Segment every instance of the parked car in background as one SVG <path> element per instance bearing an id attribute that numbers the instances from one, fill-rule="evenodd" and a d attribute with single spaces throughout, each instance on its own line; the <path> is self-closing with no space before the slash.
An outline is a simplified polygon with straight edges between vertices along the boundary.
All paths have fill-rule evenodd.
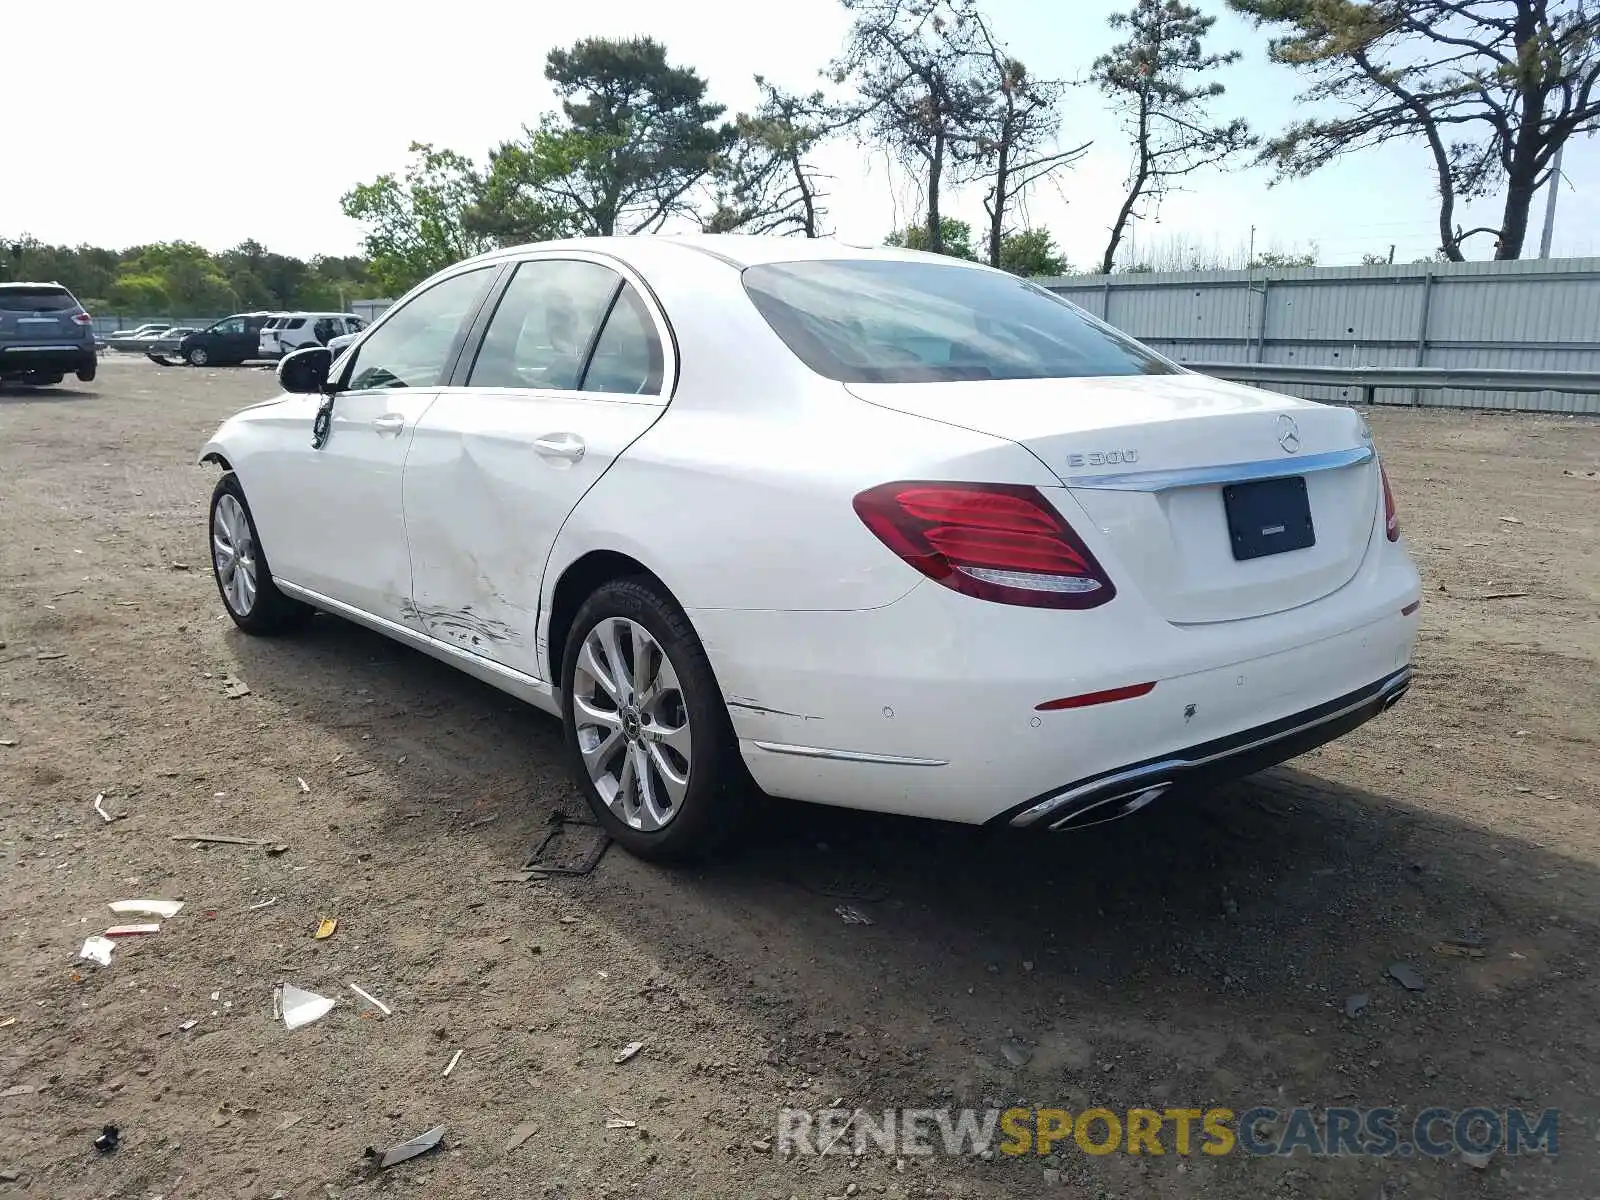
<path id="1" fill-rule="evenodd" d="M 197 327 L 175 326 L 158 335 L 145 352 L 148 358 L 162 365 L 178 365 L 182 360 L 180 356 L 180 347 L 184 337 L 199 331 Z"/>
<path id="2" fill-rule="evenodd" d="M 168 322 L 143 325 L 133 330 L 118 331 L 110 335 L 106 341 L 109 349 L 127 353 L 145 353 L 166 336 L 172 327 Z"/>
<path id="3" fill-rule="evenodd" d="M 94 379 L 97 369 L 97 345 L 92 319 L 72 293 L 59 283 L 0 282 L 0 382 L 20 382 L 45 386 L 60 383 L 69 372 L 85 383 Z"/>
<path id="4" fill-rule="evenodd" d="M 272 315 L 262 328 L 259 341 L 260 355 L 265 358 L 277 358 L 294 350 L 311 345 L 329 345 L 334 339 L 358 333 L 367 323 L 353 314 L 337 313 L 295 312 Z"/>
<path id="5" fill-rule="evenodd" d="M 185 335 L 177 346 L 177 356 L 191 366 L 230 366 L 261 358 L 260 331 L 274 314 L 265 312 L 230 315 L 208 327 Z"/>
<path id="6" fill-rule="evenodd" d="M 207 529 L 220 597 L 233 621 L 249 634 L 286 633 L 319 609 L 369 626 L 564 719 L 566 756 L 606 832 L 640 855 L 667 859 L 706 850 L 736 823 L 754 780 L 768 795 L 973 823 L 1069 830 L 1137 813 L 1156 801 L 1260 770 L 1340 736 L 1391 707 L 1408 689 L 1422 592 L 1368 424 L 1358 412 L 1198 375 L 1028 280 L 942 256 L 805 239 L 719 236 L 582 239 L 506 249 L 452 266 L 410 292 L 339 358 L 316 346 L 285 357 L 277 374 L 287 393 L 229 418 L 199 454 L 221 466 Z"/>

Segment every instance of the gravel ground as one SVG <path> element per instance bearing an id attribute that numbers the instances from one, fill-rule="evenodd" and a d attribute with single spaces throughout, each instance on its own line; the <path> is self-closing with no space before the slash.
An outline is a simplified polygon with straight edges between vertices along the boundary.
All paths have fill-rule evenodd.
<path id="1" fill-rule="evenodd" d="M 1600 478 L 1600 423 L 1546 416 L 1381 410 L 1372 419 L 1426 583 L 1418 682 L 1401 706 L 1342 741 L 1224 792 L 1073 837 L 1027 838 L 776 804 L 756 841 L 723 863 L 688 871 L 651 868 L 613 848 L 592 875 L 533 884 L 495 882 L 529 857 L 553 811 L 582 811 L 560 759 L 557 724 L 420 655 L 329 617 L 289 641 L 247 640 L 224 618 L 208 569 L 204 513 L 215 473 L 191 460 L 220 418 L 274 390 L 266 371 L 168 369 L 108 357 L 95 384 L 0 391 L 0 1047 L 0 1194 L 36 1197 L 651 1196 L 1511 1197 L 1593 1194 L 1600 1000 L 1593 963 L 1600 906 Z M 1085 1154 L 1068 1141 L 1055 1157 L 780 1156 L 771 1145 L 780 1107 L 821 1108 L 1032 1105 L 1088 1108 L 1332 1105 L 1561 1108 L 1559 1155 L 1494 1160 Z M 111 921 L 106 902 L 150 895 L 186 902 L 158 935 L 120 943 L 109 968 L 78 960 L 79 944 Z M 272 1019 L 273 984 L 283 980 L 339 1000 L 327 1018 L 290 1033 Z M 362 1154 L 442 1124 L 442 1149 L 378 1174 Z M 1474 933 L 1483 957 L 1444 957 L 1435 943 Z M 1427 987 L 1409 992 L 1384 975 L 1396 960 L 1414 965 Z M 265 839 L 288 848 L 195 844 L 193 834 Z M 100 1154 L 90 1144 L 106 1123 L 120 1127 L 120 1149 Z M 354 981 L 393 1009 L 386 1017 L 349 991 Z M 332 938 L 313 938 L 320 917 L 338 917 Z M 846 924 L 841 903 L 873 919 Z"/>

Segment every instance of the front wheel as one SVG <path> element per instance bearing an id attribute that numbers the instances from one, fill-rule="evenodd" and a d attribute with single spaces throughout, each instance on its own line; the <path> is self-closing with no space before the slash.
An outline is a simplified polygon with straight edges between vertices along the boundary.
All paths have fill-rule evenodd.
<path id="1" fill-rule="evenodd" d="M 203 367 L 209 364 L 209 355 L 205 347 L 194 347 L 185 352 L 185 358 L 189 365 L 196 367 Z"/>
<path id="2" fill-rule="evenodd" d="M 649 578 L 629 578 L 605 583 L 584 603 L 572 625 L 563 660 L 563 712 L 568 753 L 587 801 L 606 831 L 637 856 L 664 862 L 702 856 L 722 844 L 738 827 L 752 787 L 740 759 L 731 725 L 705 651 L 681 609 Z"/>
<path id="3" fill-rule="evenodd" d="M 313 613 L 309 607 L 284 595 L 274 583 L 248 504 L 235 474 L 229 471 L 220 478 L 213 492 L 210 515 L 211 558 L 218 589 L 229 616 L 240 629 L 254 635 L 271 635 L 290 631 L 305 624 Z"/>

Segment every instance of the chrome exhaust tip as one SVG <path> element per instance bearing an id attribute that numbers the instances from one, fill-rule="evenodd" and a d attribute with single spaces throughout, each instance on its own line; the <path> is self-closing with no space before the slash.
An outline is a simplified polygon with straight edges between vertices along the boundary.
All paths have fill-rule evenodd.
<path id="1" fill-rule="evenodd" d="M 1054 831 L 1078 830 L 1122 819 L 1143 810 L 1165 794 L 1173 786 L 1169 781 L 1105 798 L 1051 824 L 1049 828 Z"/>

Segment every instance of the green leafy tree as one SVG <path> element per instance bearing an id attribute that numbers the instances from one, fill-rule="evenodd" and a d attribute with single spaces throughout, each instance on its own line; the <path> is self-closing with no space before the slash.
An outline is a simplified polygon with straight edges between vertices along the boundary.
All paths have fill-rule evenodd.
<path id="1" fill-rule="evenodd" d="M 1024 277 L 1054 277 L 1072 273 L 1071 264 L 1055 245 L 1052 236 L 1047 229 L 1038 228 L 1024 230 L 1005 235 L 1001 242 L 999 267 L 1011 273 Z"/>
<path id="2" fill-rule="evenodd" d="M 940 223 L 940 234 L 936 248 L 930 241 L 926 226 L 920 223 L 893 232 L 885 238 L 884 245 L 935 253 L 977 262 L 977 256 L 972 247 L 972 231 L 970 223 L 945 216 Z"/>
<path id="3" fill-rule="evenodd" d="M 1114 221 L 1101 263 L 1101 272 L 1110 273 L 1128 223 L 1146 198 L 1158 199 L 1181 178 L 1202 169 L 1219 165 L 1257 144 L 1242 118 L 1216 124 L 1208 113 L 1209 103 L 1225 93 L 1224 85 L 1213 76 L 1240 57 L 1239 52 L 1210 53 L 1203 46 L 1216 20 L 1179 0 L 1137 0 L 1132 10 L 1109 17 L 1111 28 L 1128 31 L 1127 39 L 1093 62 L 1091 80 L 1106 94 L 1133 142 L 1134 153 L 1123 202 Z"/>
<path id="4" fill-rule="evenodd" d="M 172 310 L 172 303 L 163 280 L 153 275 L 132 274 L 117 278 L 109 288 L 106 298 L 114 311 L 144 314 L 163 314 Z"/>
<path id="5" fill-rule="evenodd" d="M 444 267 L 493 247 L 493 240 L 469 229 L 463 217 L 476 201 L 479 184 L 471 160 L 454 152 L 423 143 L 410 144 L 411 160 L 400 177 L 390 172 L 352 189 L 341 198 L 342 211 L 365 227 L 364 246 L 370 261 L 373 280 L 396 297 Z"/>
<path id="6" fill-rule="evenodd" d="M 1343 156 L 1395 141 L 1421 141 L 1429 151 L 1437 184 L 1440 249 L 1449 261 L 1463 260 L 1462 242 L 1483 233 L 1494 236 L 1496 259 L 1515 259 L 1522 255 L 1533 198 L 1550 179 L 1557 152 L 1573 135 L 1600 130 L 1600 7 L 1591 0 L 1228 0 L 1233 9 L 1279 31 L 1269 44 L 1270 58 L 1301 71 L 1311 83 L 1298 102 L 1318 114 L 1292 124 L 1266 145 L 1263 156 L 1284 177 L 1303 177 Z M 1462 230 L 1453 218 L 1456 202 L 1491 195 L 1505 189 L 1498 226 Z"/>
<path id="7" fill-rule="evenodd" d="M 1285 269 L 1308 268 L 1318 265 L 1319 255 L 1318 249 L 1314 245 L 1309 251 L 1301 252 L 1283 251 L 1270 249 L 1262 251 L 1253 258 L 1248 265 L 1252 268 L 1274 268 Z"/>
<path id="8" fill-rule="evenodd" d="M 239 298 L 217 260 L 204 247 L 188 242 L 171 242 L 138 247 L 127 252 L 119 271 L 119 278 L 145 277 L 159 281 L 174 313 L 200 315 L 225 312 L 239 306 Z"/>
<path id="9" fill-rule="evenodd" d="M 672 216 L 692 214 L 697 197 L 735 137 L 732 125 L 719 123 L 725 108 L 706 100 L 707 84 L 692 68 L 670 65 L 664 45 L 650 38 L 615 39 L 591 38 L 549 52 L 544 73 L 562 101 L 560 111 L 494 151 L 472 214 L 473 227 L 501 240 L 526 240 L 556 231 L 605 236 L 656 231 Z"/>

